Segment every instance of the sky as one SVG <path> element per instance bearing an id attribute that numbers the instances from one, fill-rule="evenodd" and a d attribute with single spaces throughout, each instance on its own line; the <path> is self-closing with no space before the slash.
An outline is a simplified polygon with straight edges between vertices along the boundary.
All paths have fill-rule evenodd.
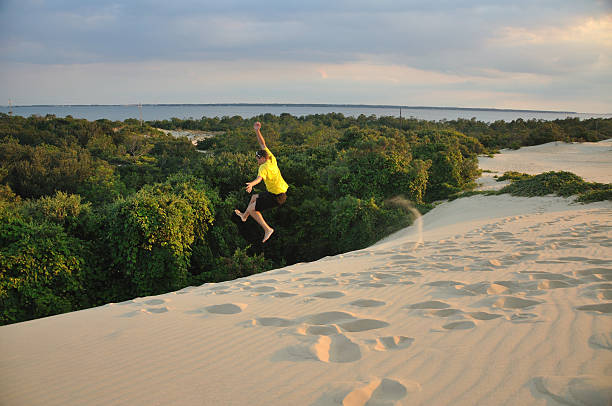
<path id="1" fill-rule="evenodd" d="M 418 0 L 298 0 L 129 0 L 0 0 L 0 105 L 59 104 L 206 103 L 321 103 L 557 110 L 590 113 L 612 113 L 612 0 Z"/>

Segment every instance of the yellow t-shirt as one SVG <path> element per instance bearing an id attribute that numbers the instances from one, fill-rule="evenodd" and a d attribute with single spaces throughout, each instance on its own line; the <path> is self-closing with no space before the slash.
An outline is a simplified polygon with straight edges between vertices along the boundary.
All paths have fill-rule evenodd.
<path id="1" fill-rule="evenodd" d="M 258 172 L 258 176 L 262 177 L 265 183 L 268 192 L 275 194 L 285 193 L 288 189 L 288 185 L 283 178 L 278 167 L 276 159 L 269 149 L 267 147 L 266 150 L 268 154 L 268 158 L 265 163 L 259 166 Z"/>

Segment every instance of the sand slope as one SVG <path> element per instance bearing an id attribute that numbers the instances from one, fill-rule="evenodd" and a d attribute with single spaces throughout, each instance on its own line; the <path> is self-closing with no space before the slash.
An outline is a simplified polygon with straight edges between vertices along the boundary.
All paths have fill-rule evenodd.
<path id="1" fill-rule="evenodd" d="M 550 171 L 569 171 L 591 182 L 608 183 L 612 182 L 612 139 L 598 142 L 576 143 L 571 144 L 559 142 L 553 142 L 536 146 L 528 147 L 517 150 L 506 150 L 492 158 L 483 156 L 479 158 L 479 168 L 490 172 L 484 173 L 480 181 L 483 190 L 498 189 L 507 183 L 499 183 L 494 181 L 493 176 L 502 174 L 507 171 L 513 171 L 527 173 L 532 175 Z"/>
<path id="2" fill-rule="evenodd" d="M 0 328 L 0 404 L 5 405 L 528 405 L 609 405 L 612 401 L 612 202 L 578 205 L 560 197 L 518 198 L 507 196 L 474 196 L 441 205 L 422 217 L 421 221 L 367 249 L 292 266 L 230 282 L 212 284 Z"/>

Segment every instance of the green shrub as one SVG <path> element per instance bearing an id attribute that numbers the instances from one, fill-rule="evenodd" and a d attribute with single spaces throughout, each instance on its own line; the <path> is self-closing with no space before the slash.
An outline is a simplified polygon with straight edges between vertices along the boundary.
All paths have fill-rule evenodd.
<path id="1" fill-rule="evenodd" d="M 67 235 L 61 226 L 47 222 L 38 223 L 14 217 L 2 219 L 0 227 L 0 324 L 13 323 L 62 313 L 79 309 L 87 305 L 81 282 L 81 275 L 85 266 L 82 242 Z"/>
<path id="2" fill-rule="evenodd" d="M 91 210 L 91 203 L 83 203 L 81 196 L 57 191 L 54 196 L 45 196 L 35 200 L 30 200 L 24 204 L 24 210 L 30 217 L 38 219 L 39 221 L 48 220 L 61 226 L 68 229 L 73 229 L 78 225 L 79 217 L 86 212 Z"/>
<path id="3" fill-rule="evenodd" d="M 521 196 L 543 196 L 551 194 L 556 194 L 565 197 L 578 194 L 587 190 L 586 182 L 576 175 L 569 172 L 548 172 L 528 177 L 521 176 L 509 185 L 504 187 L 500 192 Z"/>
<path id="4" fill-rule="evenodd" d="M 612 187 L 608 186 L 608 188 L 603 190 L 593 190 L 583 193 L 578 197 L 577 201 L 584 203 L 596 202 L 597 201 L 612 200 Z"/>
<path id="5" fill-rule="evenodd" d="M 381 206 L 377 205 L 374 199 L 363 200 L 350 196 L 346 196 L 331 204 L 331 216 L 329 223 L 328 240 L 334 241 L 336 252 L 344 252 L 367 247 L 387 235 L 410 224 L 412 217 L 407 209 L 391 202 Z"/>
<path id="6" fill-rule="evenodd" d="M 523 173 L 512 171 L 507 171 L 509 172 L 505 172 L 502 176 L 497 178 L 498 183 L 499 182 L 507 180 L 515 181 L 518 180 L 524 180 L 528 179 L 533 175 L 530 175 Z"/>
<path id="7" fill-rule="evenodd" d="M 252 275 L 266 271 L 272 268 L 273 264 L 262 255 L 264 254 L 258 254 L 251 256 L 247 254 L 247 249 L 237 249 L 231 257 L 223 257 L 218 260 L 217 268 L 212 273 L 217 275 L 210 280 L 216 281 L 227 280 L 231 280 Z"/>
<path id="8" fill-rule="evenodd" d="M 203 239 L 214 218 L 206 193 L 195 185 L 178 179 L 172 179 L 166 184 L 158 184 L 145 187 L 133 196 L 113 204 L 107 241 L 111 249 L 109 253 L 113 270 L 119 274 L 119 281 L 127 280 L 134 295 L 151 295 L 182 288 L 189 279 L 188 271 L 190 263 L 191 247 L 196 239 Z"/>
<path id="9" fill-rule="evenodd" d="M 562 172 L 548 172 L 532 176 L 523 174 L 511 173 L 504 174 L 511 180 L 511 184 L 504 187 L 497 193 L 509 193 L 516 196 L 543 196 L 553 194 L 564 197 L 579 195 L 578 200 L 583 202 L 609 199 L 609 195 L 611 186 L 603 184 L 586 182 L 580 177 L 572 173 L 560 171 Z"/>

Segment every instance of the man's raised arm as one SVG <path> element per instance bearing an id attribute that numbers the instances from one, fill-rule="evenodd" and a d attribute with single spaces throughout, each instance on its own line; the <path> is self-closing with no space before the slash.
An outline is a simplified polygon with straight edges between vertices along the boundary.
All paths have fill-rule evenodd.
<path id="1" fill-rule="evenodd" d="M 258 142 L 261 148 L 262 149 L 266 149 L 266 146 L 265 141 L 260 131 L 261 125 L 261 123 L 260 122 L 256 122 L 254 125 L 254 129 L 255 129 Z"/>

